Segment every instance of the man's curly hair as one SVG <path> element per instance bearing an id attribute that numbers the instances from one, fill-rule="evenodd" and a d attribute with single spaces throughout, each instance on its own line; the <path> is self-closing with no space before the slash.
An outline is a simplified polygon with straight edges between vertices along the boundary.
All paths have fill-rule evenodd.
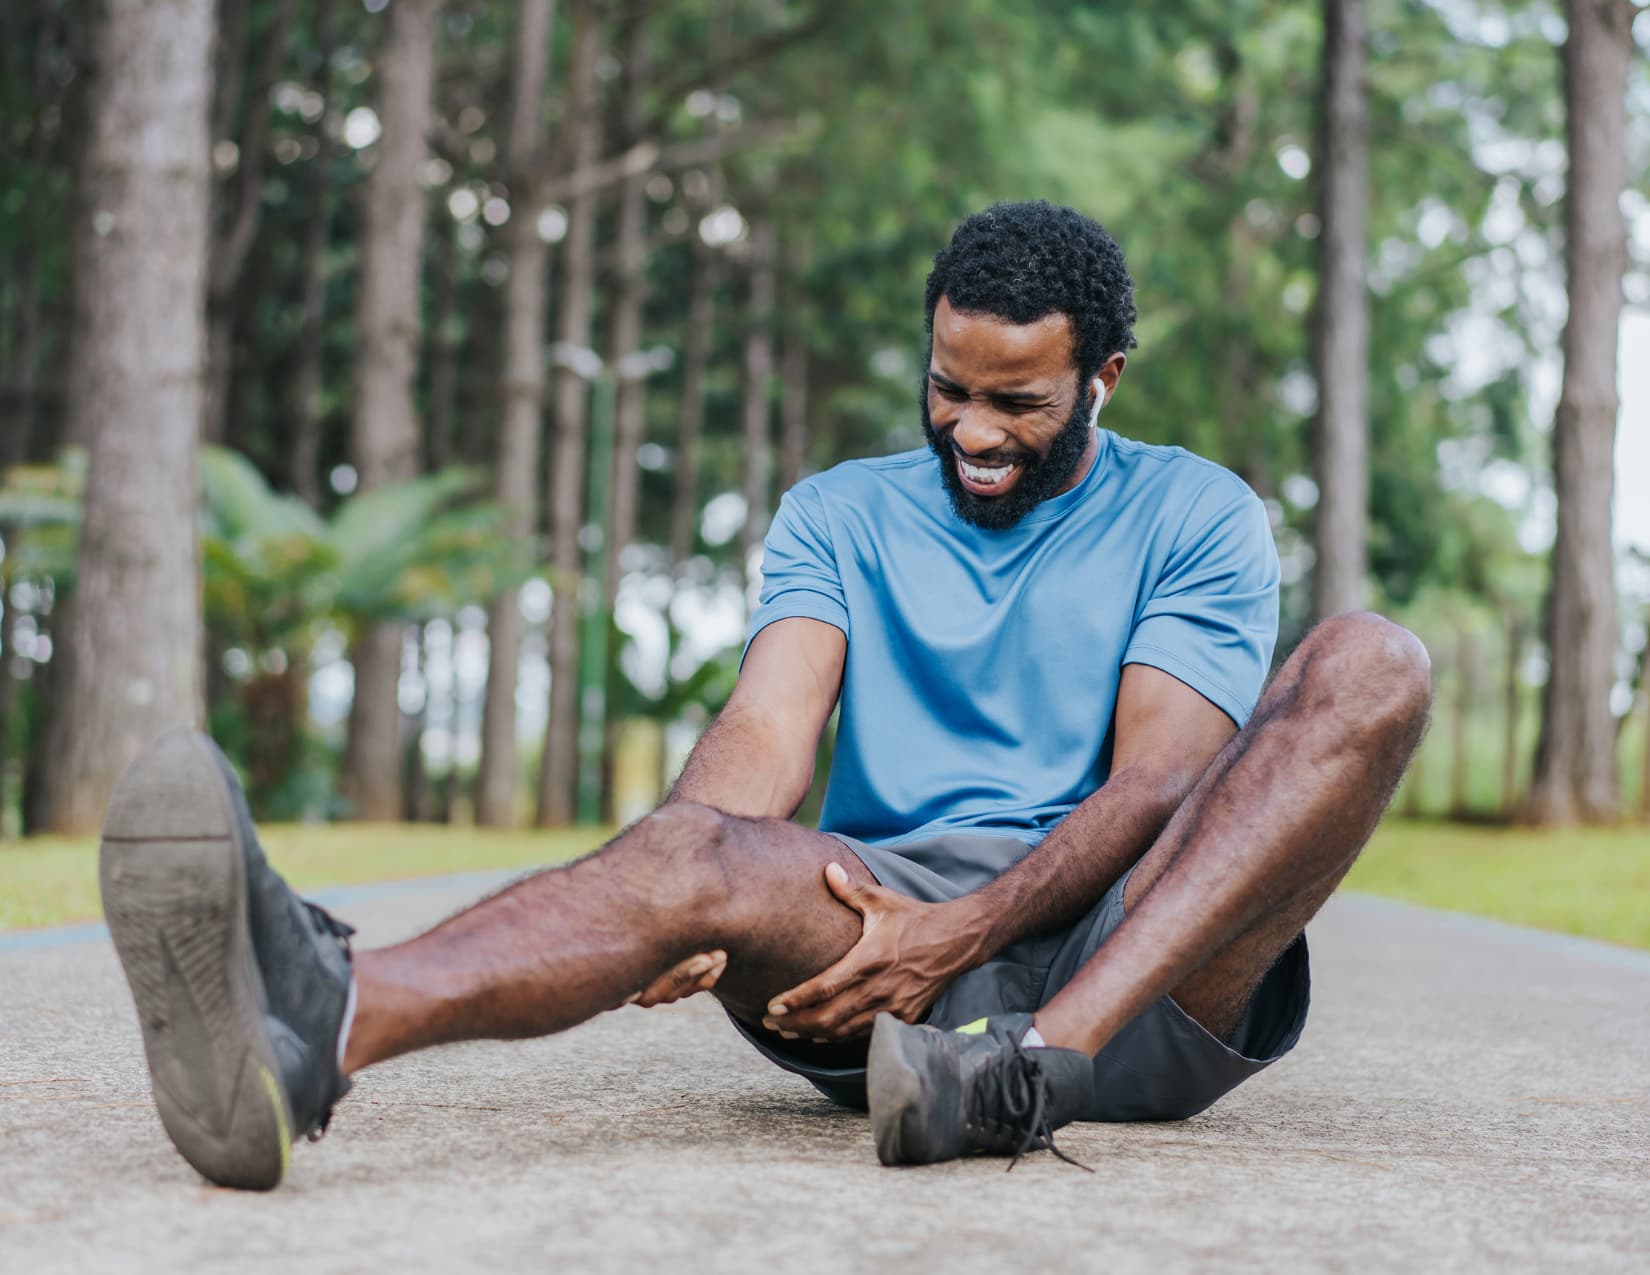
<path id="1" fill-rule="evenodd" d="M 942 295 L 959 311 L 993 315 L 1014 324 L 1029 324 L 1056 312 L 1070 319 L 1079 384 L 1086 384 L 1110 355 L 1134 348 L 1133 325 L 1137 316 L 1132 283 L 1121 250 L 1100 224 L 1074 210 L 1039 201 L 994 204 L 962 221 L 947 246 L 937 253 L 925 287 L 926 326 L 931 338 L 935 310 Z"/>

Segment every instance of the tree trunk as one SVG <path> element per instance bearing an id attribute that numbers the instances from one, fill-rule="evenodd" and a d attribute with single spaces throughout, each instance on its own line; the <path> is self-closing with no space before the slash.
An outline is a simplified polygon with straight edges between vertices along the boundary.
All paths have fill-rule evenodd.
<path id="1" fill-rule="evenodd" d="M 677 568 L 693 554 L 697 537 L 700 455 L 705 409 L 705 374 L 711 352 L 715 312 L 715 293 L 721 272 L 721 259 L 717 252 L 696 238 L 693 247 L 693 265 L 683 357 L 683 371 L 674 472 L 675 481 L 671 523 L 671 561 Z"/>
<path id="2" fill-rule="evenodd" d="M 751 557 L 765 535 L 768 515 L 767 496 L 771 466 L 769 394 L 773 367 L 772 321 L 775 292 L 775 237 L 772 223 L 764 219 L 751 226 L 750 273 L 743 361 L 742 412 L 743 493 L 747 514 L 738 539 L 741 573 L 748 571 Z"/>
<path id="3" fill-rule="evenodd" d="M 428 623 L 415 627 L 416 667 L 422 687 L 422 701 L 416 714 L 403 714 L 401 737 L 403 765 L 404 804 L 402 817 L 405 822 L 420 822 L 429 818 L 430 796 L 429 777 L 422 750 L 422 739 L 428 727 L 430 699 L 428 672 Z"/>
<path id="4" fill-rule="evenodd" d="M 686 330 L 684 339 L 682 388 L 679 404 L 670 533 L 671 564 L 678 570 L 693 553 L 697 539 L 701 442 L 705 412 L 705 375 L 713 344 L 715 297 L 722 275 L 722 258 L 718 250 L 705 243 L 696 226 L 691 235 L 692 266 Z M 731 35 L 728 0 L 712 0 L 708 14 L 708 58 L 713 67 L 726 63 Z M 720 203 L 723 191 L 723 167 L 718 160 L 709 164 L 703 204 L 692 209 L 695 221 Z M 722 130 L 717 111 L 709 116 L 711 139 Z M 719 98 L 724 85 L 719 77 L 709 87 Z"/>
<path id="5" fill-rule="evenodd" d="M 780 497 L 800 480 L 806 459 L 808 438 L 808 370 L 806 284 L 808 253 L 802 242 L 795 242 L 789 255 L 792 300 L 787 309 L 781 364 L 780 440 L 777 492 Z"/>
<path id="6" fill-rule="evenodd" d="M 1452 815 L 1457 818 L 1467 816 L 1470 805 L 1470 766 L 1472 709 L 1476 694 L 1476 646 L 1471 632 L 1462 626 L 1457 632 L 1456 653 L 1456 690 L 1452 726 L 1452 751 L 1450 781 Z"/>
<path id="7" fill-rule="evenodd" d="M 1520 731 L 1520 671 L 1524 656 L 1525 633 L 1522 620 L 1510 607 L 1506 617 L 1507 651 L 1503 697 L 1504 742 L 1501 782 L 1501 812 L 1504 819 L 1511 820 L 1519 808 Z"/>
<path id="8" fill-rule="evenodd" d="M 528 193 L 535 188 L 543 145 L 544 95 L 554 9 L 553 0 L 524 0 L 518 9 L 507 164 L 509 187 L 517 202 L 509 227 L 509 271 L 504 300 L 502 416 L 499 432 L 494 487 L 496 499 L 510 510 L 510 535 L 521 542 L 534 534 L 544 386 L 544 342 L 548 246 L 537 232 L 538 211 Z M 524 626 L 517 589 L 502 593 L 488 608 L 489 662 L 483 714 L 482 749 L 476 783 L 476 823 L 486 827 L 514 826 L 518 774 L 515 697 Z"/>
<path id="9" fill-rule="evenodd" d="M 0 837 L 7 836 L 8 814 L 13 788 L 14 767 L 11 747 L 14 731 L 12 717 L 17 698 L 17 684 L 14 672 L 16 657 L 17 608 L 10 594 L 0 587 Z"/>
<path id="10" fill-rule="evenodd" d="M 152 0 L 147 4 L 101 3 L 93 16 L 90 87 L 75 236 L 74 320 L 68 380 L 70 428 L 88 445 L 87 487 L 75 593 L 55 651 L 61 666 L 45 804 L 51 830 L 81 836 L 97 831 L 115 779 L 162 729 L 201 721 L 197 436 L 200 418 L 210 172 L 208 165 L 213 10 L 211 0 Z"/>
<path id="11" fill-rule="evenodd" d="M 1368 344 L 1369 314 L 1366 276 L 1369 187 L 1368 108 L 1364 79 L 1366 31 L 1362 0 L 1324 0 L 1325 31 L 1319 156 L 1321 235 L 1319 241 L 1320 278 L 1314 349 L 1319 400 L 1316 445 L 1318 500 L 1315 523 L 1316 563 L 1313 578 L 1313 612 L 1320 618 L 1366 605 L 1368 468 Z"/>
<path id="12" fill-rule="evenodd" d="M 412 393 L 420 333 L 419 281 L 426 202 L 418 179 L 430 120 L 439 0 L 399 0 L 390 8 L 386 37 L 378 59 L 378 113 L 382 127 L 375 164 L 366 184 L 356 328 L 355 409 L 350 453 L 363 492 L 417 475 L 422 445 Z M 372 625 L 358 636 L 353 653 L 355 684 L 341 787 L 357 819 L 394 820 L 402 811 L 397 687 L 401 665 L 401 624 Z"/>
<path id="13" fill-rule="evenodd" d="M 607 357 L 616 371 L 640 349 L 645 298 L 646 228 L 645 174 L 639 172 L 627 178 L 620 190 L 616 233 L 614 295 Z M 606 550 L 605 607 L 611 612 L 617 598 L 621 556 L 635 535 L 639 487 L 638 451 L 642 441 L 646 387 L 643 376 L 618 374 L 614 421 L 614 462 L 610 530 Z M 627 37 L 624 96 L 621 115 L 624 148 L 640 143 L 644 122 L 643 97 L 648 77 L 646 0 L 630 0 L 627 9 Z"/>
<path id="14" fill-rule="evenodd" d="M 1553 438 L 1557 519 L 1547 616 L 1551 672 L 1543 694 L 1543 717 L 1530 805 L 1531 819 L 1544 824 L 1610 820 L 1620 812 L 1615 727 L 1609 704 L 1619 638 L 1611 524 L 1615 431 L 1618 408 L 1616 356 L 1627 243 L 1619 198 L 1626 180 L 1625 103 L 1633 8 L 1621 0 L 1573 0 L 1565 6 L 1570 30 L 1563 57 L 1570 167 L 1565 210 L 1568 313 L 1563 340 L 1565 367 Z"/>
<path id="15" fill-rule="evenodd" d="M 202 437 L 212 442 L 226 439 L 226 417 L 233 357 L 233 339 L 246 260 L 261 221 L 264 159 L 271 119 L 270 94 L 281 69 L 288 32 L 295 16 L 296 0 L 279 0 L 267 28 L 259 34 L 256 72 L 246 84 L 244 98 L 239 102 L 248 19 L 243 4 L 226 5 L 225 26 L 233 34 L 219 50 L 218 65 L 220 92 L 215 107 L 213 142 L 234 141 L 238 152 L 233 199 L 225 199 L 216 213 L 209 268 L 208 303 L 208 379 Z M 238 107 L 242 122 L 237 136 L 233 136 L 233 117 Z M 227 181 L 221 194 L 229 193 Z"/>
<path id="16" fill-rule="evenodd" d="M 10 467 L 28 459 L 34 431 L 41 322 L 41 302 L 38 253 L 26 249 L 17 263 L 17 297 L 13 318 L 13 337 L 5 371 L 5 383 L 0 384 L 0 419 L 5 425 L 0 430 L 0 476 Z"/>
<path id="17" fill-rule="evenodd" d="M 1637 815 L 1640 822 L 1650 823 L 1650 632 L 1647 632 L 1647 639 L 1643 653 L 1639 679 L 1640 690 L 1645 702 L 1644 721 L 1645 727 L 1639 788 L 1637 798 Z"/>
<path id="18" fill-rule="evenodd" d="M 293 383 L 293 445 L 289 463 L 289 480 L 294 490 L 312 507 L 319 507 L 323 496 L 319 470 L 324 410 L 324 350 L 327 273 L 326 250 L 329 242 L 332 205 L 329 185 L 334 147 L 327 127 L 332 106 L 331 63 L 335 41 L 333 0 L 316 0 L 315 35 L 320 63 L 317 87 L 323 106 L 315 128 L 316 153 L 309 163 L 306 186 L 308 217 L 299 265 L 301 321 L 297 342 Z"/>
<path id="19" fill-rule="evenodd" d="M 456 228 L 440 217 L 437 224 L 436 243 L 431 258 L 433 280 L 428 347 L 429 368 L 426 452 L 430 471 L 438 471 L 462 460 L 457 438 L 457 392 L 462 341 L 456 339 L 453 330 L 459 302 L 459 266 Z M 469 335 L 474 342 L 476 323 L 471 323 Z M 507 413 L 508 394 L 499 401 Z M 508 310 L 510 289 L 507 283 L 505 306 Z M 519 233 L 519 228 L 511 227 L 506 236 Z"/>
<path id="20" fill-rule="evenodd" d="M 577 763 L 579 591 L 582 577 L 579 535 L 583 518 L 589 395 L 587 382 L 567 366 L 556 369 L 553 390 L 555 436 L 549 507 L 553 596 L 549 642 L 550 684 L 548 722 L 540 769 L 537 814 L 538 826 L 561 826 L 574 819 Z M 595 194 L 587 191 L 570 198 L 556 327 L 557 343 L 566 347 L 589 348 L 594 276 Z M 583 168 L 595 163 L 601 142 L 596 67 L 602 52 L 601 15 L 592 0 L 581 0 L 575 7 L 575 30 L 570 71 L 572 168 Z"/>

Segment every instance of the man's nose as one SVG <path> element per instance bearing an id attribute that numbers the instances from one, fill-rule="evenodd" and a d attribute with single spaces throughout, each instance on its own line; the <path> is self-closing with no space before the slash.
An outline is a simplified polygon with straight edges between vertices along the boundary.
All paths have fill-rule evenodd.
<path id="1" fill-rule="evenodd" d="M 957 422 L 953 431 L 953 442 L 956 448 L 971 455 L 982 455 L 1002 446 L 1009 441 L 1009 436 L 995 419 L 996 415 L 989 407 L 970 402 L 960 405 Z"/>

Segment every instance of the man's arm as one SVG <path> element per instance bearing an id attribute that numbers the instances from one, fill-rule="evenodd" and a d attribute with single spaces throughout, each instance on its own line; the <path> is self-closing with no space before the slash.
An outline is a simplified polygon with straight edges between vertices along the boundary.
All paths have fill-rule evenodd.
<path id="1" fill-rule="evenodd" d="M 691 753 L 667 801 L 701 803 L 738 816 L 790 818 L 806 796 L 812 782 L 819 738 L 840 693 L 847 642 L 839 628 L 808 618 L 786 618 L 766 626 L 747 650 L 732 697 Z"/>
<path id="2" fill-rule="evenodd" d="M 847 642 L 841 631 L 827 623 L 804 618 L 786 618 L 764 627 L 746 651 L 733 696 L 693 749 L 666 802 L 697 802 L 740 816 L 790 818 L 805 797 L 812 782 L 819 737 L 839 695 Z M 726 951 L 699 953 L 666 972 L 633 999 L 644 1008 L 672 1002 L 714 988 L 726 966 Z"/>
<path id="3" fill-rule="evenodd" d="M 1181 681 L 1151 666 L 1135 664 L 1124 668 L 1119 691 L 1112 772 L 1104 785 L 1071 812 L 1029 855 L 996 879 L 956 903 L 990 954 L 1028 935 L 1070 925 L 1086 912 L 1147 850 L 1221 748 L 1237 731 L 1231 718 Z"/>
<path id="4" fill-rule="evenodd" d="M 879 1008 L 920 1014 L 948 982 L 1021 938 L 1074 923 L 1146 850 L 1236 728 L 1231 718 L 1190 687 L 1152 666 L 1130 665 L 1124 668 L 1118 696 L 1112 770 L 1106 783 L 1071 812 L 1028 856 L 981 889 L 949 903 L 923 904 L 878 887 L 853 884 L 844 874 L 826 873 L 832 889 L 866 918 L 865 937 L 840 962 L 774 1001 L 768 1025 L 815 1038 L 842 1038 L 864 1033 Z"/>

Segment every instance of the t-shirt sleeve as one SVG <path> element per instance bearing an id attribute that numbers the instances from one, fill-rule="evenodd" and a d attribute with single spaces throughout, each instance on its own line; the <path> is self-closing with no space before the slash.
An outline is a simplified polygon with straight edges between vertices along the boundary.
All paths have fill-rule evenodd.
<path id="1" fill-rule="evenodd" d="M 799 617 L 827 622 L 850 637 L 849 615 L 821 495 L 816 485 L 805 483 L 785 493 L 765 539 L 759 604 L 751 619 L 746 648 L 762 629 L 778 620 Z"/>
<path id="2" fill-rule="evenodd" d="M 1184 682 L 1227 713 L 1240 728 L 1248 721 L 1269 670 L 1278 628 L 1279 563 L 1264 504 L 1246 488 L 1204 520 L 1193 518 L 1179 536 L 1137 619 L 1122 663 L 1153 666 Z"/>

